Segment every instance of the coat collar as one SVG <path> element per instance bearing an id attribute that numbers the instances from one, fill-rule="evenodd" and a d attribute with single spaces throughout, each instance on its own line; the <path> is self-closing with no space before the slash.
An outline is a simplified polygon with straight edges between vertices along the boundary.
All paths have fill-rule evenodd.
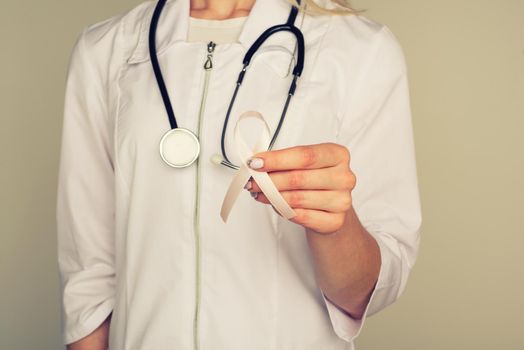
<path id="1" fill-rule="evenodd" d="M 239 41 L 247 50 L 263 31 L 274 25 L 285 23 L 288 17 L 291 7 L 289 3 L 285 0 L 257 0 L 252 8 L 241 32 L 239 37 Z M 190 7 L 190 0 L 167 0 L 161 16 L 157 30 L 157 53 L 160 54 L 175 42 L 186 41 L 188 31 Z M 128 60 L 130 64 L 142 62 L 149 60 L 148 36 L 152 15 L 157 2 L 153 0 L 150 7 L 145 11 L 141 19 L 139 37 L 137 45 Z M 284 47 L 291 51 L 293 50 L 295 41 L 290 39 L 289 34 L 277 33 L 270 38 L 272 45 L 279 45 Z M 300 13 L 296 20 L 298 26 L 304 13 Z"/>

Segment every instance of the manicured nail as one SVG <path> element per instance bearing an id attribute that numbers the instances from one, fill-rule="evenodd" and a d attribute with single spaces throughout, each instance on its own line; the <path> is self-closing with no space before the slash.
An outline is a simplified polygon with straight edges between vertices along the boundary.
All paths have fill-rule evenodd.
<path id="1" fill-rule="evenodd" d="M 263 167 L 264 165 L 264 160 L 260 158 L 252 158 L 247 161 L 247 165 L 252 169 L 259 169 Z"/>
<path id="2" fill-rule="evenodd" d="M 251 196 L 255 199 L 257 198 L 258 194 L 258 192 L 250 192 Z"/>
<path id="3" fill-rule="evenodd" d="M 249 182 L 248 180 L 244 187 L 244 189 L 248 190 L 249 191 L 252 187 L 252 183 L 250 179 Z"/>

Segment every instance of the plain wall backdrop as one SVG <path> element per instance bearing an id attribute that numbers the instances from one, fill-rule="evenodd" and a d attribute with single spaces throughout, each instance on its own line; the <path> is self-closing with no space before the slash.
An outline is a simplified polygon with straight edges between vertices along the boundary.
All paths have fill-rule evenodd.
<path id="1" fill-rule="evenodd" d="M 367 320 L 364 330 L 357 342 L 359 350 L 505 349 L 524 350 L 524 154 L 524 0 L 518 0 L 354 0 L 353 5 L 366 11 L 365 15 L 390 27 L 404 48 L 409 70 L 418 170 L 423 209 L 423 233 L 420 254 L 405 293 L 397 303 Z M 63 349 L 60 340 L 59 285 L 56 258 L 55 199 L 66 68 L 74 41 L 84 27 L 130 9 L 141 0 L 70 0 L 34 1 L 1 1 L 0 6 L 1 71 L 0 87 L 0 350 L 44 350 Z"/>

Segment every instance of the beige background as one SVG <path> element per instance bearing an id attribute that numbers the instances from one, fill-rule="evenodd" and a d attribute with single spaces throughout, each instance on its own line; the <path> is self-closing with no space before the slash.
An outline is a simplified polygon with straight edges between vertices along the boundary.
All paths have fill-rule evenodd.
<path id="1" fill-rule="evenodd" d="M 368 10 L 366 15 L 389 26 L 403 45 L 409 66 L 420 185 L 423 203 L 424 230 L 420 256 L 405 294 L 395 305 L 370 318 L 358 342 L 359 350 L 372 349 L 461 349 L 524 349 L 524 228 L 524 136 L 524 0 L 396 0 L 357 0 L 354 5 Z M 85 25 L 102 20 L 138 4 L 141 0 L 72 0 L 34 1 L 0 1 L 1 72 L 0 79 L 0 199 L 0 349 L 46 350 L 61 349 L 59 331 L 59 303 L 54 216 L 56 179 L 65 71 L 74 40 Z"/>

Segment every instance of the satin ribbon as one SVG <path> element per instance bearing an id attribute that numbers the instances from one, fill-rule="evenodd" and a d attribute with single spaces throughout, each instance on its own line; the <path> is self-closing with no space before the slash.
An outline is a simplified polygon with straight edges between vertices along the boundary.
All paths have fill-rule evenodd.
<path id="1" fill-rule="evenodd" d="M 228 217 L 233 206 L 247 181 L 251 176 L 255 180 L 262 191 L 279 214 L 288 219 L 297 216 L 295 212 L 284 199 L 272 181 L 267 172 L 257 171 L 252 169 L 247 166 L 247 161 L 255 154 L 261 152 L 266 151 L 270 143 L 270 131 L 267 123 L 261 113 L 254 111 L 248 111 L 239 116 L 234 128 L 234 136 L 237 152 L 242 164 L 231 183 L 224 198 L 220 214 L 224 222 L 227 222 Z M 241 136 L 239 125 L 243 119 L 254 118 L 261 120 L 265 124 L 261 134 L 252 151 L 245 143 Z"/>

